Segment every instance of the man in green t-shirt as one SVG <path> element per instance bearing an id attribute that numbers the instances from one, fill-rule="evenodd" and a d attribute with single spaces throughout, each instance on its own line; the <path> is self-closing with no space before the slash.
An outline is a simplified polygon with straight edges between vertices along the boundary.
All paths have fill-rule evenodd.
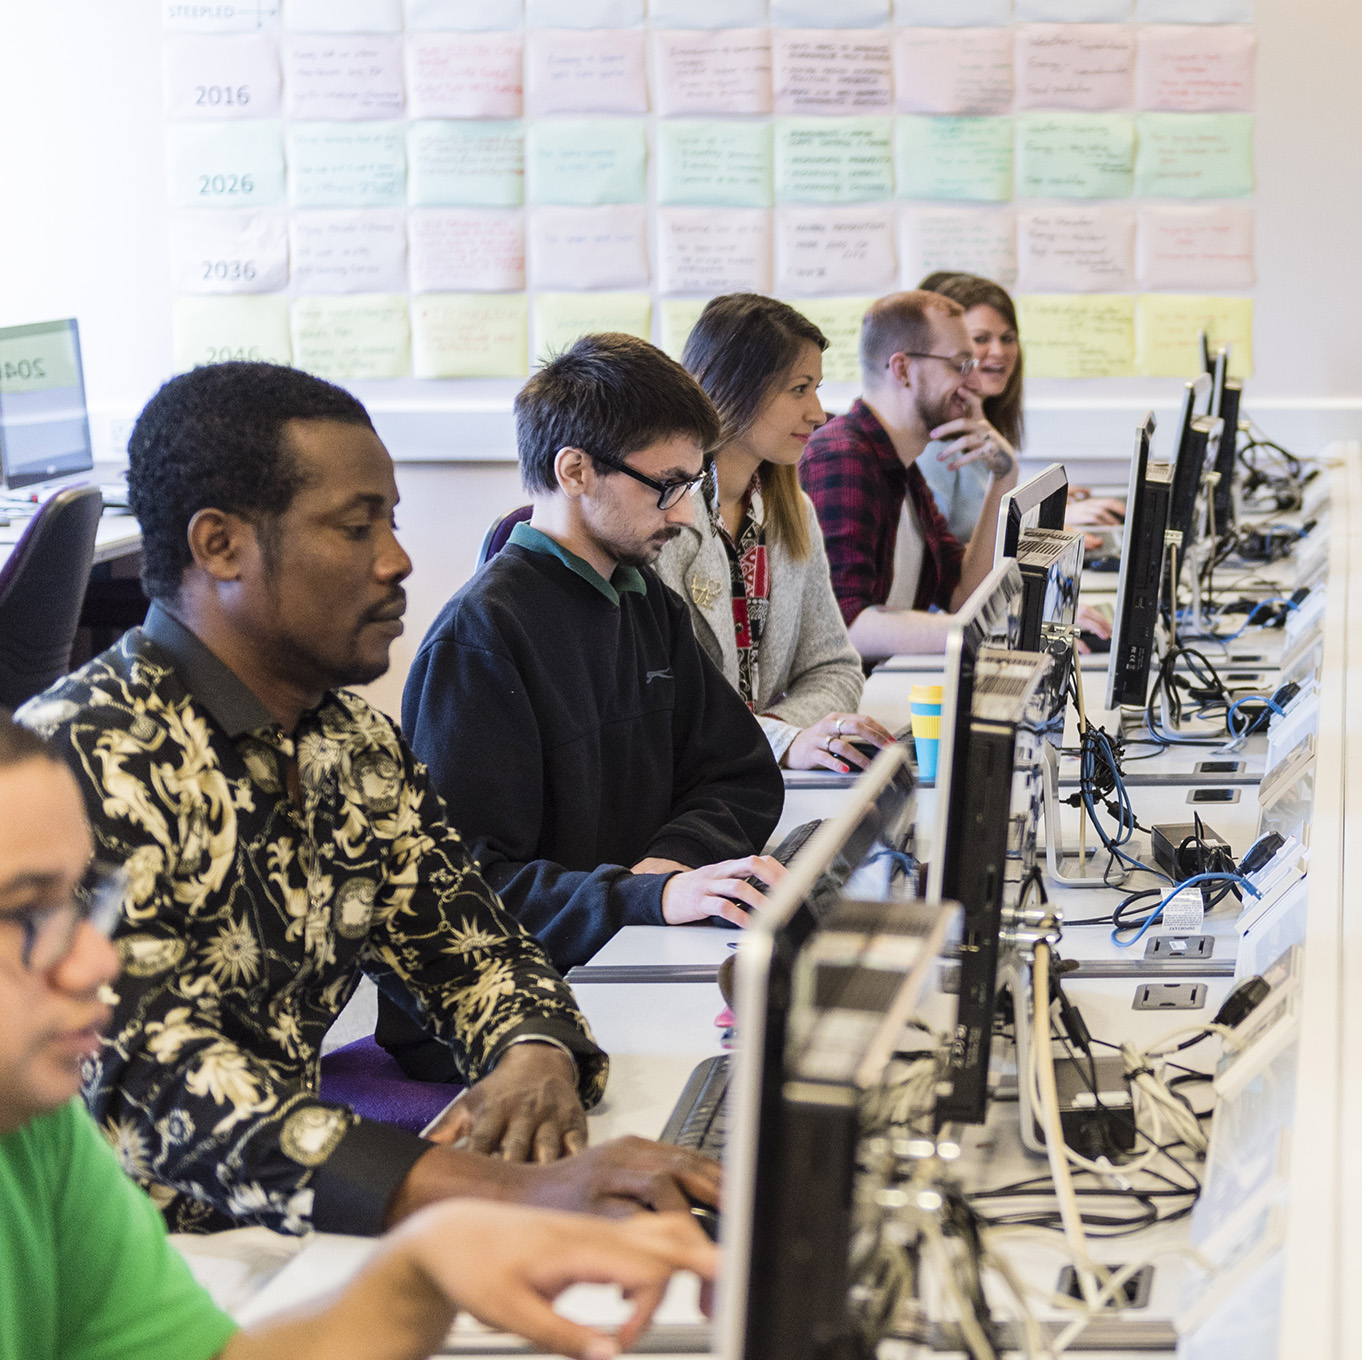
<path id="1" fill-rule="evenodd" d="M 601 1360 L 628 1346 L 645 1325 L 673 1270 L 688 1268 L 712 1279 L 717 1257 L 699 1229 L 685 1215 L 641 1215 L 622 1224 L 486 1201 L 449 1201 L 418 1212 L 383 1241 L 365 1271 L 330 1305 L 243 1332 L 211 1302 L 167 1240 L 159 1213 L 122 1170 L 77 1097 L 83 1061 L 98 1061 L 101 1030 L 110 1017 L 119 957 L 99 928 L 110 924 L 122 895 L 90 871 L 92 841 L 76 782 L 38 739 L 0 714 L 0 1360 L 183 1360 L 335 1357 L 423 1358 L 436 1349 L 459 1307 L 554 1352 Z M 617 1281 L 636 1299 L 636 1315 L 614 1338 L 563 1320 L 548 1305 L 561 1290 L 578 1280 Z"/>

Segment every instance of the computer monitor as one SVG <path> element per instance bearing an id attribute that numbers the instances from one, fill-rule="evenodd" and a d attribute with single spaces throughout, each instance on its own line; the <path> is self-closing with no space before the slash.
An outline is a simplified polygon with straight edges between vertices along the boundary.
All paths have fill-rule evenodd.
<path id="1" fill-rule="evenodd" d="M 1004 557 L 1016 557 L 1019 535 L 1024 527 L 1032 526 L 1053 530 L 1063 530 L 1068 496 L 1067 472 L 1061 463 L 1053 463 L 1034 477 L 1004 495 L 999 511 L 999 526 L 995 548 L 995 566 Z"/>
<path id="2" fill-rule="evenodd" d="M 1148 413 L 1137 429 L 1129 479 L 1124 536 L 1108 666 L 1107 709 L 1125 706 L 1146 706 L 1149 671 L 1154 654 L 1156 629 L 1160 610 L 1163 565 L 1171 495 L 1171 471 L 1167 464 L 1151 463 L 1150 454 L 1155 425 L 1153 413 Z"/>
<path id="3" fill-rule="evenodd" d="M 7 487 L 16 488 L 93 468 L 93 457 L 86 406 L 77 321 L 71 319 L 0 328 L 0 472 Z"/>
<path id="4" fill-rule="evenodd" d="M 929 873 L 929 900 L 935 891 L 962 904 L 963 918 L 957 1017 L 935 1113 L 937 1125 L 984 1122 L 1005 911 L 1018 907 L 1037 866 L 1036 829 L 1043 805 L 1042 748 L 1051 727 L 1053 656 L 1025 651 L 1007 651 L 978 641 L 981 631 L 968 621 L 952 629 L 943 702 L 943 749 L 949 708 L 950 754 L 942 749 L 937 783 L 938 827 Z"/>
<path id="5" fill-rule="evenodd" d="M 739 940 L 735 978 L 738 1046 L 728 1093 L 724 1201 L 721 1236 L 727 1258 L 720 1301 L 720 1353 L 731 1360 L 792 1360 L 826 1352 L 812 1350 L 813 1339 L 848 1326 L 845 1256 L 849 1245 L 841 1227 L 851 1206 L 847 1188 L 854 1170 L 843 1135 L 834 1148 L 817 1149 L 820 1204 L 845 1203 L 836 1215 L 808 1218 L 804 1202 L 812 1177 L 793 1168 L 812 1153 L 801 1124 L 790 1119 L 791 1073 L 799 1070 L 809 1034 L 790 1044 L 797 960 L 814 937 L 837 923 L 844 896 L 857 894 L 858 870 L 872 874 L 881 848 L 897 849 L 913 810 L 913 781 L 903 747 L 883 751 L 854 787 L 843 811 L 820 826 Z M 886 919 L 912 917 L 907 900 L 894 903 Z M 935 908 L 912 919 L 933 925 L 945 917 Z M 818 1250 L 812 1271 L 802 1247 L 816 1237 Z"/>
<path id="6" fill-rule="evenodd" d="M 1212 498 L 1215 532 L 1220 536 L 1233 530 L 1235 517 L 1233 491 L 1237 456 L 1240 413 L 1243 389 L 1241 381 L 1228 376 L 1229 351 L 1227 347 L 1220 350 L 1217 359 L 1217 376 L 1211 414 L 1221 419 L 1221 431 L 1213 468 L 1218 475 Z"/>
<path id="7" fill-rule="evenodd" d="M 1175 437 L 1175 453 L 1168 527 L 1182 535 L 1178 558 L 1180 578 L 1183 563 L 1191 556 L 1198 538 L 1197 502 L 1204 474 L 1217 455 L 1221 425 L 1219 418 L 1209 413 L 1214 384 L 1210 374 L 1203 374 L 1186 385 Z"/>

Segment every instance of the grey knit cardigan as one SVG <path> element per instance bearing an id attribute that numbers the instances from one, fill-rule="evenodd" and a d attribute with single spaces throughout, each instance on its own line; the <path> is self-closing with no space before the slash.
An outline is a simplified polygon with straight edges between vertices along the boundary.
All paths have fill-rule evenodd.
<path id="1" fill-rule="evenodd" d="M 807 559 L 794 560 L 780 543 L 769 545 L 770 595 L 767 618 L 758 653 L 755 711 L 778 761 L 799 731 L 833 712 L 856 712 L 864 684 L 860 657 L 851 642 L 832 589 L 822 537 L 812 502 L 802 494 L 812 547 Z M 728 557 L 714 526 L 700 488 L 692 493 L 695 522 L 664 547 L 655 568 L 663 581 L 687 601 L 697 638 L 731 684 L 736 686 L 738 671 Z"/>

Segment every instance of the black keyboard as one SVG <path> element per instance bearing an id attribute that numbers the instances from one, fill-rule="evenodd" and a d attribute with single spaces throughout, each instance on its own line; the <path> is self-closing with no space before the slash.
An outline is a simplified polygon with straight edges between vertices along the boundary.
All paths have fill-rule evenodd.
<path id="1" fill-rule="evenodd" d="M 692 1150 L 717 1159 L 722 1157 L 726 1124 L 726 1099 L 730 1070 L 730 1054 L 721 1054 L 703 1061 L 694 1069 L 661 1134 L 661 1141 Z"/>

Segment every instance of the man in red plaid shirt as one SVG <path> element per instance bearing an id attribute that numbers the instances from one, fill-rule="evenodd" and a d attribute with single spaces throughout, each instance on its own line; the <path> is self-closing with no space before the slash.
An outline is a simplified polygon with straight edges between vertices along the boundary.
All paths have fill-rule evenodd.
<path id="1" fill-rule="evenodd" d="M 1016 452 L 983 416 L 972 343 L 959 304 L 935 293 L 915 291 L 889 295 L 872 304 L 863 321 L 859 347 L 863 393 L 846 414 L 829 421 L 813 435 L 800 465 L 801 482 L 815 505 L 825 540 L 833 586 L 853 643 L 866 659 L 877 659 L 899 653 L 943 652 L 950 612 L 960 607 L 991 569 L 1001 497 L 1018 481 Z M 915 461 L 933 440 L 947 441 L 941 455 L 952 469 L 982 458 L 991 474 L 983 509 L 968 546 L 953 538 Z"/>

